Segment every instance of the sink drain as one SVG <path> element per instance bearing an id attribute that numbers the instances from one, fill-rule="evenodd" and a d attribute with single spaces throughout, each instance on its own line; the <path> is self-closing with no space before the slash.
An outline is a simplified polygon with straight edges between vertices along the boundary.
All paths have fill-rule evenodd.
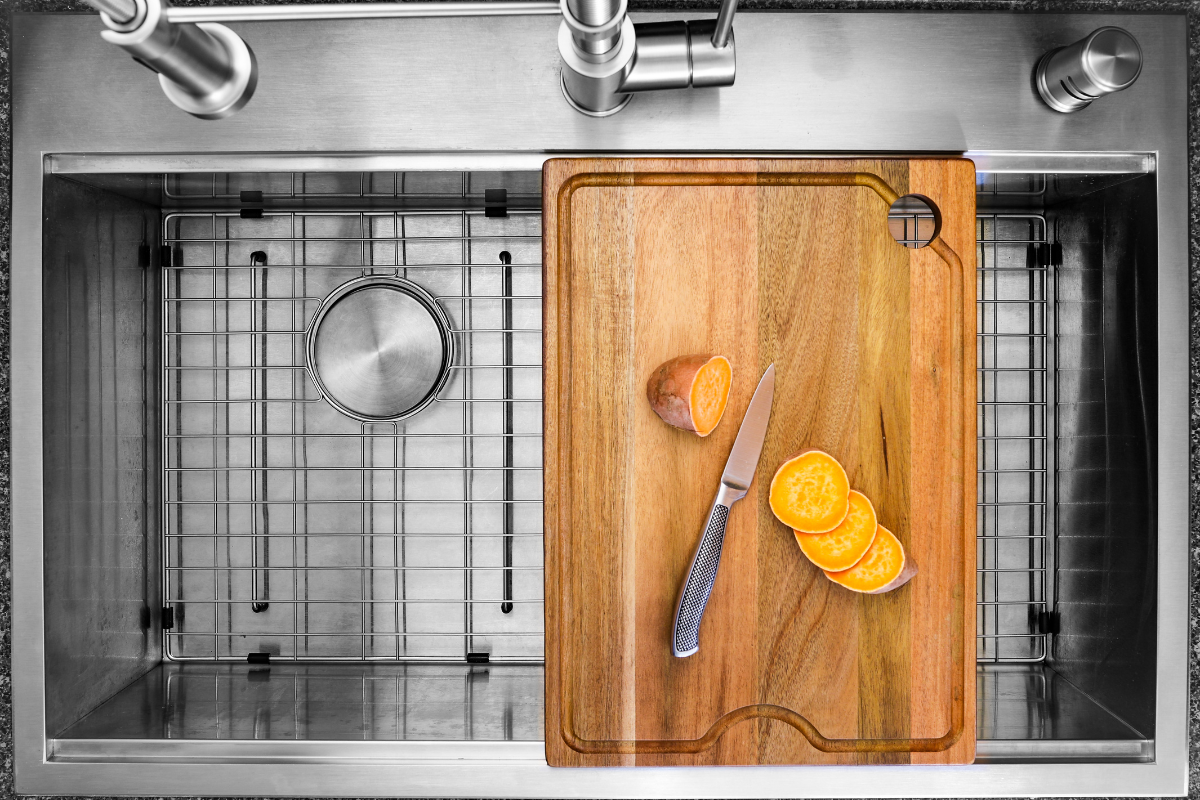
<path id="1" fill-rule="evenodd" d="M 366 276 L 343 283 L 323 300 L 306 333 L 307 370 L 322 396 L 343 414 L 367 422 L 395 421 L 411 417 L 431 403 L 446 382 L 456 350 L 447 316 L 434 298 L 417 284 L 398 277 Z"/>

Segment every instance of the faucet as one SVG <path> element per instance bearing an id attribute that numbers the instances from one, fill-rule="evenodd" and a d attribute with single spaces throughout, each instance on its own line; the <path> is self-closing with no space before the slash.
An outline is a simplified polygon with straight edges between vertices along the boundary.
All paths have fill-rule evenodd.
<path id="1" fill-rule="evenodd" d="M 738 0 L 723 0 L 717 19 L 632 24 L 627 14 L 628 0 L 560 0 L 562 18 L 558 35 L 558 45 L 562 62 L 561 85 L 565 98 L 576 110 L 591 116 L 607 116 L 622 110 L 638 91 L 727 86 L 734 84 L 736 70 L 735 47 L 732 26 Z"/>
<path id="2" fill-rule="evenodd" d="M 100 12 L 107 29 L 100 34 L 107 41 L 123 48 L 137 61 L 158 74 L 161 89 L 176 106 L 201 119 L 222 119 L 240 110 L 251 99 L 257 84 L 257 62 L 253 52 L 241 38 L 226 26 L 212 22 L 182 23 L 169 19 L 170 5 L 162 0 L 85 0 Z"/>
<path id="3" fill-rule="evenodd" d="M 586 115 L 604 117 L 620 111 L 640 91 L 733 85 L 736 68 L 732 25 L 738 0 L 723 0 L 717 19 L 632 24 L 627 14 L 628 0 L 500 0 L 485 2 L 401 2 L 177 8 L 165 0 L 85 0 L 100 12 L 106 28 L 101 37 L 129 52 L 133 58 L 157 73 L 164 93 L 178 107 L 201 119 L 220 119 L 238 111 L 249 101 L 257 85 L 258 69 L 254 53 L 240 37 L 220 22 L 243 21 L 413 17 L 536 15 L 562 14 L 557 39 L 562 62 L 560 85 L 568 104 Z"/>

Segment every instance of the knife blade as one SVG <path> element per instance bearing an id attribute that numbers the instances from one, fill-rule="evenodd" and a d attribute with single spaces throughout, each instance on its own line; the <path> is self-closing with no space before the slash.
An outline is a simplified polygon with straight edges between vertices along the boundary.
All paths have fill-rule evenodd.
<path id="1" fill-rule="evenodd" d="M 775 371 L 772 363 L 761 378 L 745 414 L 723 472 L 718 490 L 706 522 L 704 530 L 681 589 L 677 605 L 672 637 L 672 652 L 677 657 L 686 657 L 698 652 L 700 624 L 715 582 L 722 551 L 727 520 L 731 505 L 745 496 L 753 479 L 764 442 L 772 407 Z"/>

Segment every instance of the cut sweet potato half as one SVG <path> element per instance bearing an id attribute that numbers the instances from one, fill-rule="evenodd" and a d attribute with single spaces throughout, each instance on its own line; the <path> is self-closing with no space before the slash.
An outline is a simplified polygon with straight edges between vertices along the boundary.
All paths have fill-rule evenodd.
<path id="1" fill-rule="evenodd" d="M 853 591 L 868 594 L 880 594 L 901 587 L 917 574 L 917 568 L 906 556 L 903 546 L 892 532 L 880 525 L 871 546 L 860 561 L 848 569 L 840 571 L 825 571 L 826 576 L 831 580 Z"/>
<path id="2" fill-rule="evenodd" d="M 813 534 L 830 532 L 839 526 L 846 517 L 849 510 L 849 482 L 845 470 L 835 458 L 822 450 L 810 449 L 795 455 L 778 468 L 771 482 L 769 499 L 772 510 L 778 519 L 795 531 Z"/>
<path id="3" fill-rule="evenodd" d="M 849 509 L 844 520 L 830 532 L 821 534 L 794 532 L 801 550 L 812 563 L 824 570 L 833 571 L 846 570 L 855 565 L 868 551 L 875 538 L 878 522 L 876 513 L 869 499 L 861 493 L 851 489 L 849 493 Z"/>
<path id="4" fill-rule="evenodd" d="M 727 403 L 732 380 L 732 370 L 728 360 L 722 355 L 695 354 L 677 357 L 659 366 L 652 374 L 647 385 L 647 396 L 652 408 L 659 417 L 672 426 L 693 432 L 702 437 L 709 435 L 722 418 Z"/>

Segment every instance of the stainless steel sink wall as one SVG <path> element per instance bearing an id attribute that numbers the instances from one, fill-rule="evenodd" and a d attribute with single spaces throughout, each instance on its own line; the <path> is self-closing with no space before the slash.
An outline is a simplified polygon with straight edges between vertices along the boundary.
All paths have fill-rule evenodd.
<path id="1" fill-rule="evenodd" d="M 15 639 L 37 644 L 14 653 L 19 790 L 72 793 L 633 795 L 842 794 L 965 794 L 1182 792 L 1185 780 L 1186 510 L 1186 330 L 1182 78 L 1182 37 L 1173 18 L 1102 19 L 1133 28 L 1152 57 L 1138 86 L 1074 118 L 1047 116 L 1017 78 L 1040 49 L 1102 18 L 755 14 L 739 30 L 740 48 L 750 50 L 734 93 L 653 99 L 600 124 L 564 115 L 537 76 L 554 74 L 550 59 L 504 50 L 500 42 L 539 41 L 541 22 L 425 23 L 401 31 L 382 26 L 246 26 L 256 53 L 299 68 L 302 53 L 323 52 L 326 34 L 354 44 L 364 69 L 387 75 L 390 36 L 419 31 L 406 57 L 414 64 L 439 64 L 457 49 L 505 53 L 503 63 L 536 65 L 481 92 L 454 73 L 428 71 L 430 81 L 383 99 L 334 65 L 300 89 L 273 83 L 257 108 L 224 127 L 171 117 L 155 86 L 98 89 L 78 76 L 102 70 L 144 78 L 99 46 L 86 18 L 17 19 L 13 310 Z M 274 690 L 290 682 L 292 701 L 330 698 L 317 680 L 249 684 L 249 675 L 203 677 L 239 721 L 241 741 L 165 738 L 169 725 L 135 739 L 98 739 L 85 712 L 121 686 L 133 708 L 180 683 L 169 663 L 129 680 L 157 662 L 154 582 L 145 582 L 146 565 L 156 563 L 154 521 L 111 511 L 159 503 L 143 480 L 160 469 L 144 446 L 158 400 L 144 380 L 112 382 L 113 371 L 155 359 L 144 336 L 162 323 L 134 302 L 138 285 L 154 296 L 153 278 L 124 266 L 141 258 L 133 218 L 157 224 L 161 195 L 145 189 L 147 174 L 187 172 L 537 169 L 549 150 L 627 152 L 654 148 L 699 153 L 736 150 L 975 150 L 981 172 L 1088 176 L 1099 192 L 1073 190 L 1040 205 L 1064 251 L 1061 275 L 1079 281 L 1058 322 L 1067 329 L 1054 358 L 1080 374 L 1054 383 L 1055 532 L 1059 545 L 1043 566 L 1058 577 L 1049 665 L 985 667 L 980 702 L 992 702 L 998 744 L 974 767 L 931 770 L 549 770 L 537 742 L 505 741 L 455 740 L 387 741 L 383 710 L 374 740 L 347 748 L 331 738 L 296 738 Z M 977 85 L 956 84 L 921 113 L 836 71 L 813 70 L 803 53 L 821 52 L 833 35 L 853 60 L 899 34 L 936 55 L 948 41 L 947 64 L 976 69 Z M 776 101 L 794 91 L 766 72 L 807 77 L 807 106 Z M 860 118 L 842 110 L 845 91 L 866 93 L 874 107 Z M 66 382 L 69 398 L 88 385 L 87 414 L 67 412 L 57 390 Z M 362 111 L 382 104 L 405 113 L 382 127 Z M 1038 738 L 1057 741 L 1046 765 L 1026 745 Z M 900 84 L 921 78 L 899 59 L 886 67 Z M 981 53 L 974 32 L 983 19 L 997 35 Z M 75 517 L 57 516 L 52 506 L 63 496 L 76 498 Z M 42 207 L 83 227 L 41 225 Z M 478 686 L 469 670 L 432 685 Z M 1130 746 L 1097 756 L 1093 736 Z M 93 188 L 58 185 L 83 180 L 106 187 L 102 200 Z M 74 307 L 49 295 L 60 290 L 80 298 Z M 497 673 L 496 696 L 517 697 Z M 382 688 L 376 708 L 399 709 Z M 380 686 L 402 683 L 385 669 Z M 860 71 L 885 67 L 860 58 Z M 103 645 L 108 627 L 123 634 Z M 868 124 L 879 112 L 890 125 Z"/>
<path id="2" fill-rule="evenodd" d="M 1153 177 L 1144 176 L 1088 193 L 1047 216 L 1063 251 L 1063 265 L 1056 270 L 1055 393 L 1056 482 L 1054 575 L 1058 634 L 1054 636 L 1053 661 L 1056 669 L 1149 739 L 1154 735 L 1155 719 L 1152 675 L 1156 668 L 1157 556 L 1155 455 L 1158 430 L 1155 352 L 1157 345 L 1155 302 L 1157 247 L 1153 232 L 1156 207 Z M 1080 180 L 1062 189 L 1079 191 Z"/>
<path id="3" fill-rule="evenodd" d="M 157 361 L 156 304 L 145 302 L 156 294 L 158 271 L 139 264 L 139 247 L 157 230 L 158 212 L 150 206 L 73 181 L 56 179 L 46 183 L 46 216 L 54 221 L 46 239 L 44 279 L 47 327 L 44 339 L 45 503 L 46 617 L 53 622 L 45 627 L 48 732 L 57 733 L 159 662 L 162 651 L 158 620 L 160 530 L 157 523 L 158 449 L 153 427 L 158 405 L 154 365 Z"/>

